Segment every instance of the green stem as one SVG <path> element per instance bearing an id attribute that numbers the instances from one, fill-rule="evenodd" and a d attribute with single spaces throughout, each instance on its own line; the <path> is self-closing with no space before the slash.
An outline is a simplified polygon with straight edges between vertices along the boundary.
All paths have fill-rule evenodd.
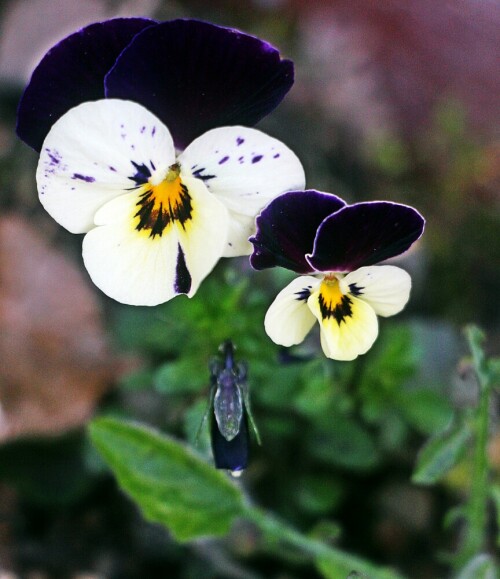
<path id="1" fill-rule="evenodd" d="M 482 551 L 484 547 L 487 513 L 487 506 L 489 491 L 488 484 L 489 468 L 487 450 L 489 427 L 489 413 L 491 388 L 491 379 L 481 344 L 484 339 L 482 332 L 476 326 L 467 326 L 466 334 L 473 360 L 473 365 L 479 382 L 479 401 L 474 420 L 475 446 L 474 450 L 472 480 L 468 504 L 466 508 L 468 525 L 465 538 L 457 558 L 457 566 L 461 567 L 471 558 Z"/>
<path id="2" fill-rule="evenodd" d="M 325 577 L 340 577 L 339 573 L 345 573 L 345 576 L 354 571 L 372 579 L 402 579 L 402 576 L 391 570 L 380 568 L 354 555 L 348 554 L 337 548 L 329 546 L 319 541 L 307 537 L 263 510 L 249 506 L 243 515 L 255 524 L 265 536 L 267 540 L 273 543 L 279 543 L 293 547 L 310 556 L 319 564 Z"/>

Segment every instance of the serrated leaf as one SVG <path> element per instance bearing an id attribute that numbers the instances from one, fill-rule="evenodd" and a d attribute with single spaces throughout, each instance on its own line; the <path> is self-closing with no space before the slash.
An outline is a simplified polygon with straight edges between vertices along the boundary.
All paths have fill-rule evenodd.
<path id="1" fill-rule="evenodd" d="M 202 536 L 222 535 L 228 532 L 233 520 L 243 512 L 243 498 L 239 489 L 221 472 L 211 467 L 180 442 L 143 426 L 110 418 L 101 418 L 93 421 L 89 428 L 92 441 L 116 476 L 120 485 L 138 504 L 147 519 L 166 525 L 178 541 L 190 540 Z"/>
<path id="2" fill-rule="evenodd" d="M 485 554 L 479 554 L 470 560 L 460 573 L 457 575 L 456 579 L 498 579 L 498 576 L 495 563 L 492 557 Z"/>
<path id="3" fill-rule="evenodd" d="M 414 473 L 412 479 L 413 483 L 428 485 L 433 484 L 439 480 L 452 468 L 456 465 L 463 455 L 470 437 L 470 431 L 463 425 L 461 424 L 438 434 L 429 440 L 420 451 Z"/>

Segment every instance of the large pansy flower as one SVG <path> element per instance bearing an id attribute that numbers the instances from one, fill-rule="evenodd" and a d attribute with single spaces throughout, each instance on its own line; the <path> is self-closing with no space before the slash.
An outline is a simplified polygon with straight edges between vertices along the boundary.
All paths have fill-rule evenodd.
<path id="1" fill-rule="evenodd" d="M 301 275 L 280 292 L 266 314 L 265 327 L 267 333 L 276 344 L 291 346 L 302 342 L 317 320 L 320 326 L 321 345 L 326 356 L 338 360 L 352 360 L 368 351 L 378 335 L 378 316 L 391 316 L 402 310 L 409 298 L 411 279 L 407 272 L 393 265 L 374 265 L 404 252 L 422 235 L 425 221 L 413 207 L 384 201 L 357 203 L 350 206 L 334 195 L 310 190 L 286 193 L 269 204 L 257 218 L 257 233 L 249 240 L 255 245 L 250 264 L 257 270 L 280 265 Z"/>
<path id="2" fill-rule="evenodd" d="M 279 104 L 293 84 L 293 62 L 280 58 L 279 52 L 268 43 L 239 31 L 192 19 L 181 19 L 164 22 L 141 18 L 119 18 L 92 24 L 70 35 L 51 48 L 36 67 L 19 105 L 17 131 L 21 139 L 38 151 L 51 127 L 65 113 L 82 102 L 108 98 L 130 100 L 141 104 L 168 126 L 176 147 L 181 150 L 197 137 L 215 127 L 233 125 L 253 126 Z"/>
<path id="3" fill-rule="evenodd" d="M 40 199 L 47 211 L 72 233 L 87 233 L 83 245 L 84 262 L 94 282 L 108 295 L 122 302 L 137 305 L 155 305 L 182 293 L 191 296 L 221 256 L 249 255 L 252 246 L 247 241 L 254 228 L 254 217 L 267 202 L 284 191 L 304 186 L 304 172 L 296 156 L 282 143 L 244 125 L 252 125 L 278 105 L 293 83 L 293 65 L 267 43 L 241 32 L 194 20 L 177 20 L 160 23 L 144 19 L 117 19 L 91 25 L 61 41 L 47 53 L 35 70 L 18 108 L 18 135 L 41 153 L 37 174 Z"/>
<path id="4" fill-rule="evenodd" d="M 222 256 L 249 254 L 248 237 L 258 210 L 275 196 L 305 182 L 303 169 L 296 155 L 283 144 L 255 129 L 238 126 L 215 128 L 194 140 L 185 150 L 177 154 L 168 128 L 154 115 L 136 103 L 111 98 L 81 104 L 65 113 L 54 125 L 44 141 L 37 170 L 37 179 L 40 201 L 55 220 L 73 233 L 87 233 L 83 241 L 83 256 L 86 268 L 95 284 L 105 293 L 118 301 L 134 305 L 157 305 L 179 294 L 193 295 L 201 282 Z"/>

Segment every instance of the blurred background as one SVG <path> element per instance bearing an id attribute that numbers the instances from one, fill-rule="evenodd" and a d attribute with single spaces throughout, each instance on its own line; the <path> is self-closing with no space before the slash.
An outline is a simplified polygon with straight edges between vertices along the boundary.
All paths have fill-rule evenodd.
<path id="1" fill-rule="evenodd" d="M 301 528 L 380 564 L 393 565 L 410 577 L 440 578 L 450 573 L 444 552 L 452 552 L 460 538 L 459 526 L 443 527 L 443 515 L 462 500 L 470 483 L 468 455 L 438 484 L 429 488 L 410 483 L 418 450 L 431 435 L 445 427 L 454 413 L 475 404 L 478 390 L 469 370 L 461 328 L 472 321 L 488 333 L 488 353 L 500 355 L 499 112 L 500 3 L 496 0 L 419 0 L 210 0 L 2 0 L 0 7 L 0 579 L 132 579 L 144 577 L 286 579 L 319 577 L 304 559 L 262 551 L 253 528 L 240 522 L 226 539 L 178 546 L 165 529 L 145 522 L 135 506 L 123 495 L 85 436 L 85 425 L 93 415 L 106 412 L 144 422 L 192 443 L 206 404 L 209 360 L 224 339 L 232 338 L 249 364 L 254 413 L 263 438 L 241 483 L 254 500 Z M 92 285 L 81 261 L 81 236 L 71 235 L 56 224 L 39 206 L 35 180 L 37 155 L 15 137 L 16 105 L 35 65 L 52 44 L 85 24 L 117 16 L 193 17 L 236 28 L 268 40 L 295 62 L 296 83 L 279 108 L 259 124 L 259 128 L 288 144 L 304 163 L 309 187 L 334 193 L 350 201 L 389 199 L 415 206 L 428 219 L 425 236 L 398 264 L 413 275 L 412 301 L 401 316 L 381 322 L 381 334 L 373 350 L 353 363 L 336 363 L 320 357 L 315 334 L 293 352 L 281 350 L 264 335 L 262 323 L 266 308 L 291 277 L 284 271 L 252 273 L 246 259 L 222 262 L 192 300 L 182 297 L 157 308 L 135 308 L 111 302 Z M 489 457 L 495 481 L 500 481 L 500 438 L 497 403 L 493 409 Z M 493 510 L 489 522 L 492 550 L 497 530 Z M 197 448 L 209 458 L 206 436 Z"/>

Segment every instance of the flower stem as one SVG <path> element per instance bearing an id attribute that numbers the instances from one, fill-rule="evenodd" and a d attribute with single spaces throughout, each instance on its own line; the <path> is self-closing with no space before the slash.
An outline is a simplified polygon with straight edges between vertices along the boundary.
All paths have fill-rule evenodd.
<path id="1" fill-rule="evenodd" d="M 487 450 L 489 427 L 489 417 L 490 397 L 492 389 L 492 381 L 482 347 L 485 335 L 475 326 L 471 325 L 466 327 L 465 331 L 469 347 L 472 355 L 473 365 L 479 383 L 479 401 L 474 419 L 475 449 L 474 447 L 472 478 L 469 500 L 466 506 L 467 527 L 465 536 L 456 560 L 457 569 L 464 566 L 473 556 L 479 554 L 484 548 L 487 517 L 487 506 L 489 490 L 488 484 L 489 468 Z"/>
<path id="2" fill-rule="evenodd" d="M 307 537 L 272 515 L 258 508 L 250 506 L 245 511 L 244 516 L 255 524 L 261 531 L 269 543 L 273 544 L 279 543 L 284 546 L 294 547 L 303 553 L 312 557 L 322 574 L 328 578 L 348 576 L 351 572 L 356 572 L 371 579 L 402 579 L 401 575 L 391 570 L 378 567 L 361 558 L 347 553 L 337 548 L 328 545 L 318 540 Z"/>

